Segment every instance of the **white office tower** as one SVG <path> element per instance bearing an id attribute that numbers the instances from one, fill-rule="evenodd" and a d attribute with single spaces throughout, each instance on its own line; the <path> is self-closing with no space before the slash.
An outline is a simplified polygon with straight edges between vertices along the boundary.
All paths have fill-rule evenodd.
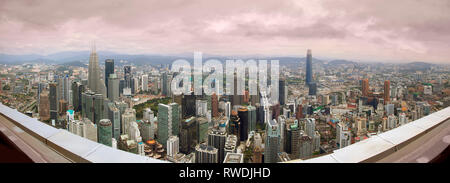
<path id="1" fill-rule="evenodd" d="M 168 140 L 167 141 L 167 155 L 171 157 L 175 157 L 176 155 L 177 153 L 178 155 L 179 149 L 179 138 L 176 136 L 170 136 Z"/>
<path id="2" fill-rule="evenodd" d="M 150 108 L 146 108 L 145 110 L 144 108 L 143 115 L 143 120 L 149 120 L 147 121 L 152 122 L 154 118 L 154 113 Z"/>
<path id="3" fill-rule="evenodd" d="M 336 133 L 336 142 L 339 148 L 342 148 L 347 146 L 351 144 L 351 132 L 346 124 L 339 122 L 338 124 L 337 122 L 336 128 L 337 132 Z"/>
<path id="4" fill-rule="evenodd" d="M 405 124 L 408 123 L 408 120 L 405 113 L 401 113 L 399 116 L 399 124 L 400 126 Z"/>
<path id="5" fill-rule="evenodd" d="M 147 92 L 148 90 L 148 75 L 142 75 L 142 81 L 141 79 L 142 85 L 142 91 Z"/>
<path id="6" fill-rule="evenodd" d="M 424 94 L 427 95 L 432 95 L 432 86 L 431 85 L 427 85 L 425 86 L 424 87 Z"/>
<path id="7" fill-rule="evenodd" d="M 225 114 L 225 116 L 229 119 L 230 119 L 231 111 L 231 103 L 230 102 L 226 102 L 225 105 L 225 110 L 224 108 Z"/>
<path id="8" fill-rule="evenodd" d="M 137 145 L 138 150 L 138 154 L 142 156 L 145 156 L 145 144 L 143 142 L 139 142 Z"/>
<path id="9" fill-rule="evenodd" d="M 139 128 L 138 127 L 138 123 L 137 125 L 136 121 L 132 121 L 130 124 L 128 133 L 131 141 L 132 140 L 133 140 L 137 142 L 142 142 L 142 138 L 140 134 Z"/>
<path id="10" fill-rule="evenodd" d="M 125 134 L 129 132 L 129 127 L 131 122 L 136 122 L 136 119 L 135 110 L 131 109 L 132 108 L 127 108 L 123 114 L 122 115 L 122 133 Z"/>
<path id="11" fill-rule="evenodd" d="M 207 114 L 207 101 L 205 100 L 196 100 L 196 115 L 198 116 L 205 117 Z"/>
<path id="12" fill-rule="evenodd" d="M 315 133 L 315 119 L 313 118 L 306 118 L 305 131 L 306 133 L 309 137 L 313 137 Z"/>
<path id="13" fill-rule="evenodd" d="M 397 117 L 393 114 L 389 115 L 388 118 L 387 123 L 388 129 L 392 129 L 396 127 L 397 127 Z"/>
<path id="14" fill-rule="evenodd" d="M 285 136 L 285 125 L 286 117 L 284 115 L 280 115 L 278 118 L 278 128 L 280 132 L 280 141 L 283 142 L 284 142 Z M 284 143 L 280 143 L 280 152 L 284 152 L 285 148 L 284 150 Z"/>
<path id="15" fill-rule="evenodd" d="M 114 138 L 112 138 L 112 148 L 117 149 L 117 140 Z"/>

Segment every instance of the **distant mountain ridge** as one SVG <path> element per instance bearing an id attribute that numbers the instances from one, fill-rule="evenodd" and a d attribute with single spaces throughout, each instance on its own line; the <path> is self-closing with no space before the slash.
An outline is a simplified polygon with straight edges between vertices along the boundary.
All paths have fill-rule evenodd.
<path id="1" fill-rule="evenodd" d="M 47 55 L 31 54 L 20 55 L 4 54 L 0 54 L 0 64 L 12 64 L 14 65 L 28 63 L 36 63 L 55 64 L 60 65 L 64 64 L 69 65 L 73 64 L 82 66 L 81 65 L 89 60 L 90 51 L 65 51 Z M 121 65 L 120 60 L 129 61 L 125 64 L 145 65 L 143 64 L 160 65 L 169 64 L 178 59 L 185 59 L 189 62 L 193 63 L 193 56 L 187 56 L 190 54 L 170 55 L 146 54 L 125 54 L 108 51 L 97 51 L 101 65 L 105 59 L 114 59 L 118 65 Z M 238 59 L 247 60 L 251 58 L 256 59 L 275 60 L 279 60 L 281 65 L 296 65 L 306 63 L 306 57 L 293 57 L 288 56 L 282 57 L 272 56 L 274 57 L 266 56 L 268 57 L 260 56 L 220 56 L 203 54 L 203 61 L 213 58 L 217 59 L 223 62 L 228 59 Z M 329 61 L 324 61 L 313 57 L 312 62 L 315 64 L 332 66 L 346 64 L 359 64 L 359 63 L 352 61 L 341 59 L 337 59 Z M 411 63 L 407 63 L 409 67 L 420 68 L 428 68 L 436 64 L 421 62 L 413 62 Z"/>

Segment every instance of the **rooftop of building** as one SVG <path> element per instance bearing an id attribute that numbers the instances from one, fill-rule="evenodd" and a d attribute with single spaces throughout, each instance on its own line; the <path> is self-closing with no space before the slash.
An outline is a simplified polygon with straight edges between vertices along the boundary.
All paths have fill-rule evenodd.
<path id="1" fill-rule="evenodd" d="M 239 163 L 243 162 L 243 154 L 239 153 L 227 153 L 226 155 L 223 163 Z"/>

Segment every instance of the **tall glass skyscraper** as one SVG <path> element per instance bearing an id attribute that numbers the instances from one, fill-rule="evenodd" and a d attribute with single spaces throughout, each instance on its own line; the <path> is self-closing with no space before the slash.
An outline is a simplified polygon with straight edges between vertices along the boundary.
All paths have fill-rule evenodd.
<path id="1" fill-rule="evenodd" d="M 168 74 L 167 72 L 163 72 L 162 75 L 162 79 L 161 84 L 162 92 L 161 94 L 165 96 L 169 96 L 169 89 L 170 85 L 167 83 L 169 83 L 168 80 L 169 80 L 168 78 Z"/>
<path id="2" fill-rule="evenodd" d="M 112 59 L 106 59 L 105 62 L 105 84 L 108 91 L 108 80 L 110 76 L 110 74 L 113 74 L 114 72 L 114 60 Z"/>
<path id="3" fill-rule="evenodd" d="M 166 143 L 168 139 L 171 135 L 178 136 L 179 132 L 179 123 L 180 125 L 179 118 L 179 105 L 176 103 L 172 103 L 167 105 L 160 103 L 158 106 L 158 142 L 162 144 L 165 148 L 166 147 Z"/>
<path id="4" fill-rule="evenodd" d="M 266 128 L 266 136 L 265 145 L 264 162 L 267 163 L 274 163 L 278 162 L 278 153 L 280 149 L 280 129 L 278 128 L 278 124 L 275 120 L 271 120 L 267 123 Z"/>
<path id="5" fill-rule="evenodd" d="M 131 66 L 124 66 L 124 76 L 125 84 L 124 88 L 131 87 Z"/>
<path id="6" fill-rule="evenodd" d="M 307 50 L 306 65 L 306 79 L 305 84 L 308 85 L 313 81 L 312 78 L 313 73 L 312 68 L 312 59 L 311 50 L 309 49 Z"/>

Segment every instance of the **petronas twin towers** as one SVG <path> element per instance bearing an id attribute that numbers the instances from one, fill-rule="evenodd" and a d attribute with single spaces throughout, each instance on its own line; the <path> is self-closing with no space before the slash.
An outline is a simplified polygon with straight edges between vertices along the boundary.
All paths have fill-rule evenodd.
<path id="1" fill-rule="evenodd" d="M 95 43 L 92 47 L 92 49 L 89 60 L 88 73 L 88 88 L 92 91 L 96 93 L 101 94 L 104 96 L 106 96 L 106 88 L 105 84 L 103 80 L 100 76 L 100 72 L 101 72 L 99 65 L 98 58 L 97 52 L 96 54 Z"/>

